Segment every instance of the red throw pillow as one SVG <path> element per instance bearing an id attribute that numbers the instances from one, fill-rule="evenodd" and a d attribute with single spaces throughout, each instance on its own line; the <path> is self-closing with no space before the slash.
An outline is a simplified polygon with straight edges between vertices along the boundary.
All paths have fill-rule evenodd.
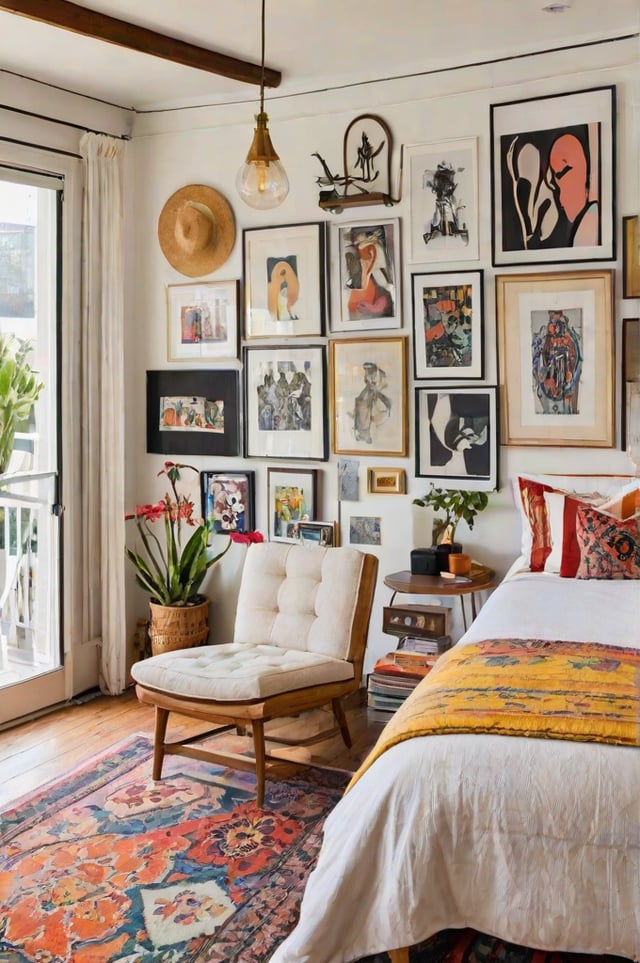
<path id="1" fill-rule="evenodd" d="M 529 566 L 531 571 L 543 571 L 545 561 L 551 550 L 551 543 L 544 492 L 550 492 L 554 490 L 552 486 L 519 476 L 518 480 L 520 491 L 521 503 L 530 527 L 532 540 Z"/>
<path id="2" fill-rule="evenodd" d="M 581 506 L 577 508 L 576 521 L 576 535 L 580 553 L 580 560 L 576 575 L 577 579 L 640 579 L 640 538 L 638 521 L 634 518 L 620 520 L 595 508 L 588 506 Z"/>

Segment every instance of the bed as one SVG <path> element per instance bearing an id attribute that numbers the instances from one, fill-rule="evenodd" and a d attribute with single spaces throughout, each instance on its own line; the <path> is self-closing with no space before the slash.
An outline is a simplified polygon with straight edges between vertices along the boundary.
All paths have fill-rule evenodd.
<path id="1" fill-rule="evenodd" d="M 407 739 L 388 749 L 364 771 L 327 819 L 321 853 L 307 884 L 298 925 L 273 956 L 272 963 L 344 963 L 400 947 L 393 960 L 409 959 L 404 949 L 443 929 L 468 927 L 529 947 L 640 958 L 640 751 L 637 746 L 550 738 L 458 732 Z M 577 578 L 559 574 L 566 550 L 559 551 L 557 524 L 566 525 L 566 508 L 546 498 L 546 536 L 550 542 L 552 508 L 555 513 L 555 560 L 544 570 L 553 548 L 530 569 L 537 536 L 528 516 L 523 531 L 523 553 L 452 652 L 500 638 L 619 646 L 633 659 L 640 648 L 640 581 L 633 573 L 640 564 L 637 522 L 620 526 L 625 538 L 636 536 L 623 576 L 613 570 L 609 579 L 591 568 Z M 591 528 L 578 546 L 584 557 L 584 539 L 603 543 L 602 531 L 594 527 L 594 511 L 608 521 L 611 504 L 597 491 L 598 500 L 579 501 L 579 526 L 585 515 Z M 557 494 L 557 480 L 548 489 Z"/>

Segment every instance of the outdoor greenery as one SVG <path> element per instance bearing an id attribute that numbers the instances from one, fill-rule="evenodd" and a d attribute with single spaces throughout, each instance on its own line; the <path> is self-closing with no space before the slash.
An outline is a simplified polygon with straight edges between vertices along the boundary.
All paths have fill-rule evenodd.
<path id="1" fill-rule="evenodd" d="M 39 379 L 27 360 L 33 346 L 30 341 L 19 339 L 9 334 L 0 334 L 0 473 L 6 472 L 14 445 L 15 434 L 20 424 L 28 419 L 44 385 Z"/>

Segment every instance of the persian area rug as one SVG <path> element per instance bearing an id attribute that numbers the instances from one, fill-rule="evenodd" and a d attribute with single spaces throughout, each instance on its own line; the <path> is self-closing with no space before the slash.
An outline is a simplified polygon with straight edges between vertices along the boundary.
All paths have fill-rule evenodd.
<path id="1" fill-rule="evenodd" d="M 152 742 L 138 735 L 78 767 L 73 773 L 34 792 L 0 814 L 0 962 L 7 963 L 215 963 L 219 961 L 266 962 L 296 923 L 305 883 L 319 849 L 324 819 L 342 795 L 349 774 L 308 768 L 285 782 L 267 781 L 264 811 L 255 805 L 255 778 L 252 773 L 235 771 L 183 757 L 166 756 L 161 782 L 151 781 Z"/>
<path id="2" fill-rule="evenodd" d="M 610 955 L 594 955 L 536 950 L 505 942 L 493 937 L 481 934 L 471 929 L 456 930 L 450 929 L 436 934 L 418 946 L 410 949 L 410 963 L 628 963 L 623 958 Z M 362 959 L 359 963 L 388 963 L 389 959 L 387 954 L 379 954 Z"/>

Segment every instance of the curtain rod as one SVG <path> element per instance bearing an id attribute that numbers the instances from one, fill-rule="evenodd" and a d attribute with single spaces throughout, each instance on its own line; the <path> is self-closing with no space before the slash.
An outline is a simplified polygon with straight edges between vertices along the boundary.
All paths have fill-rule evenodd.
<path id="1" fill-rule="evenodd" d="M 43 114 L 16 107 L 8 104 L 0 103 L 0 109 L 41 120 L 51 123 L 86 132 L 108 136 L 127 141 L 131 139 L 130 135 L 121 134 L 120 135 L 109 132 L 96 129 L 90 128 L 85 125 L 75 123 L 48 116 Z"/>
<path id="2" fill-rule="evenodd" d="M 5 142 L 36 149 L 47 152 L 74 158 L 78 159 L 82 159 L 82 155 L 77 153 L 57 148 L 18 139 L 4 136 L 0 136 L 0 142 Z"/>

